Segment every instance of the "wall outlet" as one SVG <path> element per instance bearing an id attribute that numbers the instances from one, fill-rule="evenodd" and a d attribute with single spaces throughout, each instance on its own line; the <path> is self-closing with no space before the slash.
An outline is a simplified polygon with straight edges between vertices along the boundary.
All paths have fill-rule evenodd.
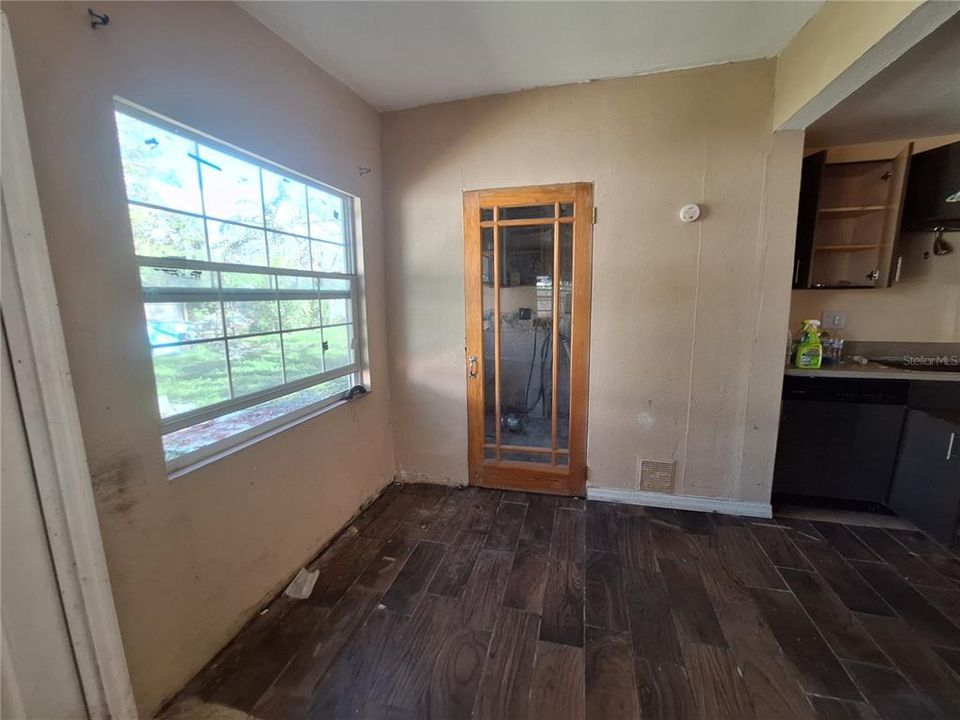
<path id="1" fill-rule="evenodd" d="M 821 325 L 823 329 L 837 330 L 841 330 L 845 328 L 846 320 L 846 312 L 839 310 L 826 310 L 822 312 L 821 321 Z"/>

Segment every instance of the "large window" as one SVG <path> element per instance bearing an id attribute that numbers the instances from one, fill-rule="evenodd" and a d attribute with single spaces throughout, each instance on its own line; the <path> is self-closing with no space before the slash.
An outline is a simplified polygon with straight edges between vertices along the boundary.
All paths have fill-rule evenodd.
<path id="1" fill-rule="evenodd" d="M 314 181 L 142 111 L 117 102 L 115 114 L 154 372 L 167 463 L 174 469 L 337 401 L 359 381 L 353 198 Z"/>

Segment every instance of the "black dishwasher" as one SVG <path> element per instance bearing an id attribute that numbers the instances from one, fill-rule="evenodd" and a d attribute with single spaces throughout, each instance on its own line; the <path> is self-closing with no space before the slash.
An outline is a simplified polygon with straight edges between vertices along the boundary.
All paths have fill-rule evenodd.
<path id="1" fill-rule="evenodd" d="M 910 381 L 877 379 L 796 376 L 788 374 L 785 378 L 773 486 L 774 493 L 884 504 L 886 500 L 892 477 L 909 391 Z"/>

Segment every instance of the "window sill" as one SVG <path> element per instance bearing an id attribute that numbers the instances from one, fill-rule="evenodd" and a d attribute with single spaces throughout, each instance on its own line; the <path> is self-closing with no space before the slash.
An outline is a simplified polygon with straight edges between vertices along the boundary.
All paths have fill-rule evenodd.
<path id="1" fill-rule="evenodd" d="M 181 467 L 175 465 L 171 470 L 171 464 L 176 463 L 176 459 L 167 464 L 168 470 L 168 480 L 173 481 L 192 473 L 244 449 L 302 424 L 334 410 L 344 405 L 351 404 L 371 395 L 372 391 L 368 389 L 366 393 L 356 396 L 351 399 L 341 399 L 324 405 L 301 416 L 292 419 L 281 424 L 268 427 L 257 433 L 258 428 L 251 429 L 252 435 L 238 438 L 235 444 L 231 444 L 227 447 L 212 447 L 208 450 L 200 449 L 190 454 L 187 464 Z"/>

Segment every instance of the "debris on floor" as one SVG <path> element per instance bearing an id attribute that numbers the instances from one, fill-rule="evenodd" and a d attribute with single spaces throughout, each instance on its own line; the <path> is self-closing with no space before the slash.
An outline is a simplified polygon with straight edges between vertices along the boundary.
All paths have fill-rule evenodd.
<path id="1" fill-rule="evenodd" d="M 305 599 L 309 597 L 313 590 L 319 574 L 318 570 L 308 570 L 302 567 L 297 574 L 289 584 L 283 594 L 295 599 Z"/>

